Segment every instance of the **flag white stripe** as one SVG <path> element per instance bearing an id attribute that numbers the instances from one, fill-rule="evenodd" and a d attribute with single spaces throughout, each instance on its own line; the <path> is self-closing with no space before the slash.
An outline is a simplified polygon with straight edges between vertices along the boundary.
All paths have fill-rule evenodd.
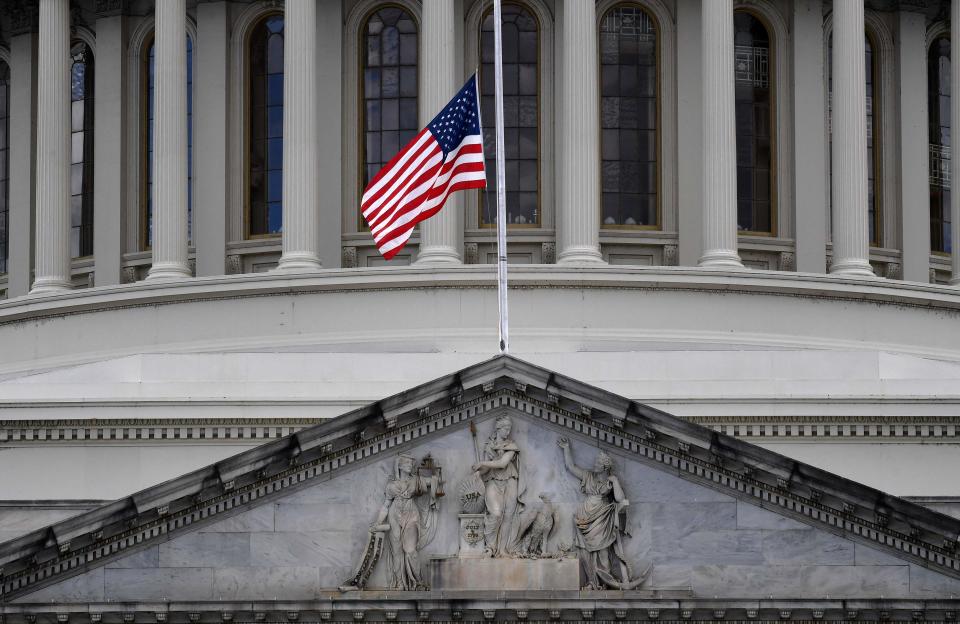
<path id="1" fill-rule="evenodd" d="M 375 233 L 374 236 L 375 241 L 382 239 L 389 233 L 405 225 L 416 218 L 422 213 L 444 202 L 448 194 L 446 191 L 436 197 L 423 203 L 417 210 L 413 210 L 401 216 L 391 223 L 384 229 Z M 454 176 L 448 183 L 440 184 L 436 184 L 430 187 L 430 189 L 448 187 L 461 181 L 484 180 L 485 176 L 484 172 L 461 172 Z M 450 172 L 457 170 L 455 166 Z"/>
<path id="2" fill-rule="evenodd" d="M 432 159 L 411 175 L 407 187 L 385 206 L 378 217 L 373 219 L 371 225 L 371 231 L 374 235 L 384 227 L 389 224 L 398 211 L 431 188 L 433 180 L 428 180 L 411 189 L 410 187 L 424 172 L 440 164 L 442 153 L 438 151 Z"/>
<path id="3" fill-rule="evenodd" d="M 433 138 L 431 133 L 428 131 L 421 131 L 421 136 L 415 145 L 396 163 L 391 171 L 383 177 L 373 186 L 367 189 L 363 195 L 362 204 L 368 196 L 376 195 L 380 188 L 387 184 L 396 171 L 400 169 L 405 162 L 417 151 L 424 141 Z"/>
<path id="4" fill-rule="evenodd" d="M 415 160 L 407 166 L 403 172 L 395 176 L 395 180 L 392 186 L 382 194 L 369 206 L 363 212 L 365 218 L 377 209 L 386 202 L 392 202 L 396 200 L 397 195 L 402 195 L 410 185 L 416 178 L 415 172 L 421 171 L 425 160 L 443 155 L 438 144 L 434 143 L 434 145 L 422 150 Z M 371 217 L 374 221 L 382 219 L 383 209 L 378 214 Z M 404 188 L 400 193 L 396 193 L 397 189 L 403 186 Z"/>

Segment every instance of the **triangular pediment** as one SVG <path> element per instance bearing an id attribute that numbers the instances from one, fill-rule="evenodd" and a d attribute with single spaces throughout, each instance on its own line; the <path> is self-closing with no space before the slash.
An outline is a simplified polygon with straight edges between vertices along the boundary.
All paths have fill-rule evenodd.
<path id="1" fill-rule="evenodd" d="M 505 565 L 536 589 L 583 599 L 575 516 L 582 512 L 591 484 L 565 464 L 559 439 L 569 439 L 573 464 L 590 472 L 601 450 L 614 459 L 612 471 L 630 504 L 618 507 L 619 546 L 637 584 L 626 593 L 638 600 L 885 598 L 918 599 L 946 598 L 960 591 L 960 562 L 955 549 L 960 524 L 954 519 L 522 361 L 500 356 L 54 525 L 0 545 L 4 603 L 287 600 L 342 601 L 370 600 L 370 591 L 340 592 L 373 553 L 368 525 L 377 520 L 401 453 L 413 456 L 426 484 L 435 473 L 446 494 L 431 511 L 429 541 L 418 550 L 424 583 L 433 586 L 388 595 L 437 599 L 450 591 L 514 589 L 500 586 Z M 503 415 L 512 419 L 511 439 L 529 521 L 550 519 L 552 526 L 532 554 L 546 559 L 487 559 L 466 553 L 465 530 L 474 538 L 485 530 L 483 514 L 463 520 L 461 498 L 472 477 L 472 466 Z M 387 554 L 379 552 L 361 589 L 382 591 L 393 587 Z M 434 468 L 421 464 L 429 454 Z"/>

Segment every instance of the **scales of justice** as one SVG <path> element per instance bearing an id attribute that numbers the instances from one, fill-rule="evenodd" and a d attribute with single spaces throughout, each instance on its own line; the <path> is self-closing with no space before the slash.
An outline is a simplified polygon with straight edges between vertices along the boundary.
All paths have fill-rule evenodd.
<path id="1" fill-rule="evenodd" d="M 567 472 L 579 481 L 582 498 L 574 507 L 569 522 L 564 522 L 563 513 L 549 493 L 541 492 L 536 503 L 528 503 L 524 469 L 525 450 L 512 439 L 513 421 L 505 414 L 496 419 L 486 441 L 480 442 L 474 422 L 469 423 L 475 454 L 467 476 L 458 483 L 458 552 L 421 561 L 421 553 L 433 540 L 441 523 L 454 521 L 452 509 L 443 514 L 444 485 L 442 468 L 429 453 L 418 462 L 414 456 L 402 454 L 396 458 L 394 475 L 385 486 L 383 503 L 369 528 L 369 537 L 353 575 L 339 588 L 343 592 L 364 590 L 382 559 L 386 576 L 386 589 L 403 591 L 450 590 L 582 590 L 629 590 L 638 588 L 648 577 L 649 567 L 637 574 L 625 556 L 624 540 L 630 538 L 627 498 L 608 454 L 600 450 L 591 470 L 575 465 L 569 440 L 561 437 L 555 441 Z M 559 525 L 573 525 L 568 541 L 556 535 Z"/>

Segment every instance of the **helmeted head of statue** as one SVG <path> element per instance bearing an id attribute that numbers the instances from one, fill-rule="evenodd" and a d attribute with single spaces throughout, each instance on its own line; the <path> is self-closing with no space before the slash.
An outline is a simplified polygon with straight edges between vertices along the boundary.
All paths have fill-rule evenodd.
<path id="1" fill-rule="evenodd" d="M 495 423 L 495 436 L 502 440 L 509 438 L 512 428 L 512 419 L 508 416 L 504 415 L 499 417 L 498 417 Z"/>

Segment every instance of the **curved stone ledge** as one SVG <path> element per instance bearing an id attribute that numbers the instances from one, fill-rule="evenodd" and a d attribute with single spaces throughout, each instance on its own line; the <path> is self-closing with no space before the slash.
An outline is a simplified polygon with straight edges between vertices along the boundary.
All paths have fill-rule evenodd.
<path id="1" fill-rule="evenodd" d="M 141 283 L 19 298 L 0 303 L 0 376 L 148 353 L 192 353 L 303 350 L 338 352 L 474 353 L 489 356 L 496 351 L 496 298 L 494 266 L 470 266 L 447 269 L 406 267 L 323 271 L 308 275 L 260 274 L 195 279 L 173 283 Z M 793 273 L 632 267 L 564 267 L 536 265 L 512 268 L 511 329 L 513 350 L 518 353 L 633 351 L 642 349 L 805 349 L 891 352 L 960 362 L 960 289 L 935 285 Z"/>
<path id="2" fill-rule="evenodd" d="M 143 305 L 284 294 L 436 288 L 495 288 L 496 268 L 492 264 L 448 268 L 411 266 L 324 270 L 307 274 L 279 275 L 272 273 L 193 278 L 186 281 L 153 283 L 144 281 L 131 284 L 31 295 L 0 302 L 0 324 L 23 319 Z M 510 289 L 550 288 L 663 289 L 811 297 L 960 310 L 960 287 L 872 278 L 857 278 L 818 274 L 752 270 L 732 271 L 676 267 L 655 267 L 521 265 L 510 267 Z"/>

